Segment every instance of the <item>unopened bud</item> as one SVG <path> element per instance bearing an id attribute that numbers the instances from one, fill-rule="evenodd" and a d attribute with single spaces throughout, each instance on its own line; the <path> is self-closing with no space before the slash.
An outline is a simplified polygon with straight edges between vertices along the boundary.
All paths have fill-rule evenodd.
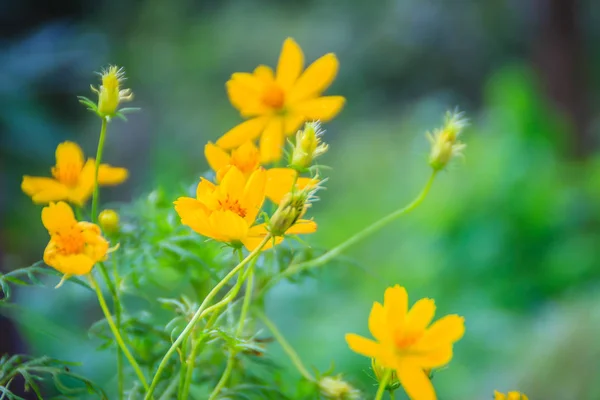
<path id="1" fill-rule="evenodd" d="M 387 369 L 380 365 L 375 358 L 371 358 L 371 366 L 376 379 L 379 383 L 382 380 Z M 396 372 L 392 371 L 391 375 L 387 383 L 386 390 L 393 390 L 397 389 L 400 385 Z"/>
<path id="2" fill-rule="evenodd" d="M 305 124 L 303 131 L 298 131 L 292 153 L 291 167 L 301 171 L 310 167 L 315 159 L 328 151 L 328 145 L 322 142 L 321 139 L 323 132 L 320 128 L 320 122 L 309 122 Z"/>
<path id="3" fill-rule="evenodd" d="M 463 114 L 458 112 L 447 112 L 443 127 L 435 130 L 431 133 L 427 133 L 427 137 L 431 144 L 431 149 L 429 157 L 429 164 L 434 170 L 438 171 L 444 168 L 452 158 L 462 156 L 462 152 L 466 146 L 458 140 L 459 135 L 467 124 L 467 120 L 463 118 Z"/>
<path id="4" fill-rule="evenodd" d="M 130 89 L 121 89 L 122 82 L 126 79 L 124 69 L 113 65 L 102 71 L 101 78 L 102 83 L 97 89 L 92 86 L 92 90 L 98 94 L 98 104 L 97 108 L 98 114 L 104 117 L 112 117 L 118 110 L 120 103 L 132 100 L 133 94 Z"/>
<path id="5" fill-rule="evenodd" d="M 109 234 L 113 234 L 119 231 L 119 216 L 117 212 L 111 209 L 108 209 L 101 212 L 98 217 L 99 224 L 103 232 Z"/>
<path id="6" fill-rule="evenodd" d="M 360 399 L 360 391 L 342 379 L 341 375 L 336 376 L 325 376 L 319 380 L 319 388 L 322 396 L 327 399 L 334 400 L 355 400 Z"/>
<path id="7" fill-rule="evenodd" d="M 273 237 L 283 236 L 288 229 L 296 223 L 310 205 L 309 200 L 311 193 L 310 189 L 305 189 L 301 190 L 295 190 L 286 194 L 280 203 L 279 206 L 271 218 L 269 224 L 269 231 Z"/>

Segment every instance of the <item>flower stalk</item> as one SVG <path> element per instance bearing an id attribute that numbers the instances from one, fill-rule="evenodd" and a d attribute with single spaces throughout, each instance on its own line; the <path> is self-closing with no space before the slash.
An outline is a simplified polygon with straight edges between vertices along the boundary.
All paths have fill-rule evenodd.
<path id="1" fill-rule="evenodd" d="M 392 370 L 391 369 L 387 369 L 384 373 L 384 374 L 381 380 L 375 397 L 375 400 L 381 400 L 385 391 L 386 391 L 387 385 L 388 382 L 392 374 Z"/>

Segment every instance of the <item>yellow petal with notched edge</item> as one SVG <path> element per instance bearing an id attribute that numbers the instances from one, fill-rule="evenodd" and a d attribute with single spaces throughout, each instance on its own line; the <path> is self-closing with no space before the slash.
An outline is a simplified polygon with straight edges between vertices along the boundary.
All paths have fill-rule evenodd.
<path id="1" fill-rule="evenodd" d="M 398 285 L 386 289 L 384 296 L 384 308 L 386 312 L 386 318 L 389 329 L 396 330 L 400 329 L 403 327 L 407 312 L 408 304 L 408 296 L 405 288 Z"/>
<path id="2" fill-rule="evenodd" d="M 258 79 L 262 84 L 269 84 L 273 83 L 275 79 L 273 71 L 271 67 L 264 65 L 260 65 L 255 68 L 255 69 L 253 73 L 254 77 Z"/>
<path id="3" fill-rule="evenodd" d="M 402 362 L 398 367 L 396 371 L 399 381 L 411 400 L 436 400 L 437 398 L 432 384 L 429 378 L 423 370 L 423 369 L 416 365 L 409 362 Z"/>
<path id="4" fill-rule="evenodd" d="M 221 148 L 209 141 L 205 146 L 204 153 L 208 163 L 212 170 L 216 172 L 230 164 L 231 158 L 229 154 Z"/>
<path id="5" fill-rule="evenodd" d="M 99 185 L 117 185 L 125 181 L 128 177 L 128 169 L 119 167 L 114 167 L 108 164 L 102 164 L 99 166 L 98 177 L 98 181 Z"/>
<path id="6" fill-rule="evenodd" d="M 311 220 L 306 220 L 300 219 L 285 232 L 286 235 L 303 234 L 308 234 L 316 232 L 317 228 L 317 223 Z"/>
<path id="7" fill-rule="evenodd" d="M 51 203 L 46 207 L 43 208 L 42 213 L 42 223 L 51 235 L 56 232 L 60 231 L 64 229 L 69 229 L 77 223 L 73 212 L 70 206 L 66 203 L 61 201 L 57 203 Z"/>
<path id="8" fill-rule="evenodd" d="M 52 178 L 38 177 L 24 176 L 21 186 L 23 192 L 32 198 L 33 202 L 40 204 L 45 204 L 54 201 L 67 200 L 69 191 L 65 185 Z"/>
<path id="9" fill-rule="evenodd" d="M 239 146 L 246 142 L 255 140 L 262 132 L 269 121 L 269 117 L 258 117 L 246 121 L 233 128 L 217 140 L 216 144 L 225 149 L 231 149 Z"/>
<path id="10" fill-rule="evenodd" d="M 55 269 L 64 274 L 73 275 L 86 275 L 91 271 L 96 261 L 84 254 L 80 254 L 64 255 L 53 251 L 49 243 L 44 254 L 44 262 Z"/>
<path id="11" fill-rule="evenodd" d="M 181 219 L 182 224 L 188 226 L 195 231 L 200 234 L 207 237 L 213 237 L 214 234 L 210 226 L 208 218 L 208 213 L 205 205 L 199 201 L 195 199 L 187 197 L 179 197 L 174 203 L 174 207 Z"/>
<path id="12" fill-rule="evenodd" d="M 464 318 L 457 315 L 449 315 L 441 318 L 433 323 L 426 331 L 423 336 L 415 345 L 418 350 L 425 350 L 435 348 L 447 344 L 454 343 L 463 337 L 465 331 Z"/>
<path id="13" fill-rule="evenodd" d="M 220 241 L 227 242 L 238 242 L 246 238 L 248 234 L 248 225 L 244 219 L 231 211 L 228 210 L 224 211 L 214 211 L 209 217 L 209 222 L 214 234 L 213 238 Z"/>
<path id="14" fill-rule="evenodd" d="M 253 172 L 247 181 L 241 201 L 241 205 L 246 211 L 245 219 L 249 227 L 253 224 L 263 204 L 265 196 L 265 190 L 267 177 L 266 172 L 263 168 L 260 168 Z"/>
<path id="15" fill-rule="evenodd" d="M 302 126 L 304 122 L 306 122 L 304 115 L 298 114 L 288 109 L 288 113 L 284 117 L 284 127 L 285 135 L 290 135 L 296 133 Z"/>
<path id="16" fill-rule="evenodd" d="M 307 68 L 298 79 L 289 93 L 288 104 L 295 104 L 303 100 L 318 96 L 331 85 L 337 74 L 339 66 L 339 62 L 333 53 L 329 53 L 318 59 Z"/>
<path id="17" fill-rule="evenodd" d="M 244 193 L 245 188 L 246 184 L 246 180 L 243 174 L 239 169 L 232 165 L 224 176 L 217 189 L 219 192 L 220 196 L 225 196 L 231 201 L 241 200 Z"/>
<path id="18" fill-rule="evenodd" d="M 351 350 L 362 355 L 369 357 L 377 357 L 380 352 L 380 346 L 374 341 L 355 334 L 346 334 L 345 339 L 349 346 Z"/>
<path id="19" fill-rule="evenodd" d="M 288 38 L 284 41 L 278 62 L 277 68 L 276 79 L 277 83 L 286 91 L 290 90 L 300 75 L 304 66 L 304 55 L 299 45 L 292 38 Z"/>
<path id="20" fill-rule="evenodd" d="M 267 180 L 265 192 L 267 197 L 276 204 L 279 204 L 284 196 L 292 190 L 292 185 L 297 174 L 296 170 L 289 168 L 271 168 L 266 171 Z"/>
<path id="21" fill-rule="evenodd" d="M 57 146 L 55 153 L 56 161 L 56 168 L 62 170 L 68 170 L 77 175 L 82 170 L 84 163 L 84 155 L 80 146 L 73 142 L 65 141 Z"/>
<path id="22" fill-rule="evenodd" d="M 259 82 L 250 74 L 246 74 L 251 77 L 252 81 L 257 82 L 257 87 L 249 86 L 244 80 L 236 79 L 229 80 L 226 84 L 226 88 L 229 99 L 233 106 L 238 109 L 243 117 L 249 117 L 263 114 L 269 111 L 269 109 L 261 100 L 261 94 L 258 88 Z"/>
<path id="23" fill-rule="evenodd" d="M 262 133 L 260 140 L 260 159 L 262 164 L 279 161 L 283 153 L 284 138 L 283 127 L 283 121 L 281 117 L 272 117 Z"/>
<path id="24" fill-rule="evenodd" d="M 387 325 L 385 311 L 381 303 L 375 301 L 369 314 L 368 325 L 369 330 L 372 336 L 380 342 L 387 340 L 389 335 L 387 331 Z"/>
<path id="25" fill-rule="evenodd" d="M 454 355 L 451 343 L 437 348 L 438 349 L 422 352 L 414 351 L 414 355 L 407 355 L 404 360 L 419 366 L 424 369 L 439 368 L 449 363 Z"/>
<path id="26" fill-rule="evenodd" d="M 413 333 L 423 332 L 431 322 L 435 314 L 435 309 L 436 309 L 434 300 L 428 298 L 424 298 L 416 302 L 408 312 L 405 321 L 405 329 Z"/>
<path id="27" fill-rule="evenodd" d="M 342 109 L 345 103 L 345 98 L 341 96 L 325 96 L 323 97 L 319 97 L 303 101 L 293 106 L 293 112 L 304 117 L 306 121 L 317 120 L 323 122 L 327 122 L 334 118 Z"/>

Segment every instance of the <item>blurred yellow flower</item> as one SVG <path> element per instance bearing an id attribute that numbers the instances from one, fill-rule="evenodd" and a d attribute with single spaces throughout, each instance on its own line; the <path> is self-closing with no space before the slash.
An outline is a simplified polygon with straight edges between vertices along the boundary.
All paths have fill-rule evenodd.
<path id="1" fill-rule="evenodd" d="M 114 210 L 110 209 L 106 209 L 101 212 L 98 217 L 98 222 L 103 231 L 108 234 L 112 234 L 119 231 L 119 220 L 120 222 L 119 214 Z"/>
<path id="2" fill-rule="evenodd" d="M 504 394 L 497 391 L 494 391 L 494 400 L 528 400 L 528 398 L 526 395 L 516 391 L 512 391 L 507 393 L 507 395 Z"/>
<path id="3" fill-rule="evenodd" d="M 259 149 L 251 142 L 247 142 L 229 152 L 210 142 L 205 147 L 205 155 L 209 165 L 216 173 L 217 182 L 221 181 L 230 167 L 236 167 L 247 178 L 260 166 Z M 319 181 L 311 178 L 301 177 L 296 178 L 298 174 L 296 170 L 289 168 L 273 168 L 266 171 L 267 178 L 265 191 L 266 197 L 275 203 L 279 204 L 284 195 L 292 190 L 292 186 L 296 179 L 296 189 L 303 189 L 308 186 L 314 186 Z"/>
<path id="4" fill-rule="evenodd" d="M 344 106 L 345 98 L 341 96 L 320 96 L 330 86 L 337 74 L 339 65 L 336 56 L 330 52 L 315 61 L 303 72 L 304 56 L 300 47 L 293 39 L 288 38 L 284 41 L 275 74 L 270 67 L 263 65 L 258 66 L 253 73 L 234 73 L 226 85 L 229 98 L 233 106 L 240 111 L 241 116 L 248 119 L 223 135 L 215 144 L 226 149 L 232 149 L 248 141 L 252 141 L 260 137 L 260 158 L 262 163 L 277 161 L 281 158 L 286 135 L 294 134 L 305 121 L 319 120 L 325 122 L 335 117 Z"/>
<path id="5" fill-rule="evenodd" d="M 42 221 L 50 236 L 50 240 L 44 252 L 44 262 L 67 276 L 72 275 L 84 275 L 90 272 L 96 263 L 105 260 L 110 244 L 102 237 L 100 229 L 97 225 L 87 222 L 77 222 L 70 206 L 64 202 L 57 203 L 51 203 L 42 209 Z"/>
<path id="6" fill-rule="evenodd" d="M 181 218 L 182 223 L 188 226 L 201 235 L 236 246 L 243 244 L 250 250 L 254 249 L 258 244 L 249 237 L 251 227 L 254 223 L 263 203 L 265 195 L 266 175 L 264 169 L 260 168 L 256 170 L 246 179 L 241 171 L 236 167 L 230 167 L 218 186 L 203 178 L 197 186 L 196 198 L 181 197 L 174 202 L 175 209 Z"/>
<path id="7" fill-rule="evenodd" d="M 93 193 L 95 166 L 95 159 L 88 159 L 85 163 L 83 150 L 75 143 L 67 141 L 58 145 L 56 152 L 56 165 L 50 170 L 54 178 L 24 176 L 21 187 L 24 192 L 31 197 L 35 203 L 44 204 L 54 201 L 66 200 L 81 207 Z M 100 164 L 98 179 L 99 185 L 116 185 L 122 183 L 129 176 L 126 168 L 118 168 L 105 164 Z"/>
<path id="8" fill-rule="evenodd" d="M 125 69 L 112 65 L 101 72 L 101 79 L 102 83 L 98 90 L 97 88 L 91 87 L 92 91 L 98 94 L 99 98 L 98 103 L 98 113 L 102 116 L 106 116 L 111 117 L 118 111 L 118 107 L 121 102 L 133 100 L 133 92 L 129 89 L 121 89 L 121 85 L 125 79 Z"/>
<path id="9" fill-rule="evenodd" d="M 375 340 L 371 340 L 355 334 L 346 334 L 346 340 L 350 348 L 357 353 L 376 359 L 379 366 L 395 370 L 398 379 L 412 400 L 436 400 L 436 393 L 425 370 L 443 366 L 451 360 L 453 343 L 459 340 L 464 335 L 464 318 L 457 315 L 445 316 L 429 326 L 434 316 L 435 310 L 434 300 L 425 298 L 418 301 L 408 311 L 408 297 L 406 289 L 398 285 L 386 289 L 383 304 L 375 301 L 370 314 L 368 323 L 369 329 Z"/>

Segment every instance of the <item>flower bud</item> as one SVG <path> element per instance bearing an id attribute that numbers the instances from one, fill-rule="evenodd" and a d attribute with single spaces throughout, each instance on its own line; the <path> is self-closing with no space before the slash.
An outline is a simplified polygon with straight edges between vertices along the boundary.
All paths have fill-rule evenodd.
<path id="1" fill-rule="evenodd" d="M 302 190 L 295 190 L 286 194 L 283 198 L 275 212 L 270 219 L 269 224 L 269 231 L 273 237 L 283 236 L 288 229 L 296 223 L 310 205 L 309 201 L 312 191 L 306 188 Z"/>
<path id="2" fill-rule="evenodd" d="M 429 158 L 429 164 L 435 171 L 439 171 L 445 167 L 451 159 L 458 156 L 462 156 L 462 152 L 466 146 L 458 140 L 459 135 L 467 124 L 467 120 L 463 118 L 463 114 L 458 112 L 447 112 L 443 127 L 435 130 L 431 133 L 427 133 L 427 137 L 431 144 L 431 148 Z"/>
<path id="3" fill-rule="evenodd" d="M 375 358 L 371 358 L 371 366 L 377 380 L 379 382 L 382 380 L 386 370 L 387 369 L 380 365 Z M 391 376 L 387 383 L 386 390 L 393 390 L 397 389 L 400 385 L 396 372 L 392 370 Z"/>
<path id="4" fill-rule="evenodd" d="M 298 132 L 296 136 L 296 142 L 292 147 L 292 154 L 291 167 L 301 171 L 310 167 L 315 159 L 328 151 L 328 145 L 321 142 L 321 137 L 323 132 L 320 128 L 320 122 L 309 122 L 305 124 L 304 129 Z"/>
<path id="5" fill-rule="evenodd" d="M 360 398 L 360 391 L 352 386 L 347 382 L 343 380 L 341 375 L 336 376 L 326 376 L 321 378 L 318 383 L 321 394 L 324 398 L 332 400 L 356 400 Z"/>
<path id="6" fill-rule="evenodd" d="M 119 216 L 117 212 L 111 209 L 108 209 L 101 212 L 98 217 L 98 221 L 102 231 L 108 234 L 113 234 L 119 232 Z"/>
<path id="7" fill-rule="evenodd" d="M 97 89 L 92 86 L 92 90 L 99 95 L 97 113 L 104 117 L 112 117 L 118 111 L 118 107 L 121 102 L 133 100 L 133 92 L 129 89 L 121 89 L 120 87 L 125 79 L 125 73 L 123 69 L 116 66 L 109 66 L 107 70 L 102 71 L 101 75 L 102 85 Z"/>

